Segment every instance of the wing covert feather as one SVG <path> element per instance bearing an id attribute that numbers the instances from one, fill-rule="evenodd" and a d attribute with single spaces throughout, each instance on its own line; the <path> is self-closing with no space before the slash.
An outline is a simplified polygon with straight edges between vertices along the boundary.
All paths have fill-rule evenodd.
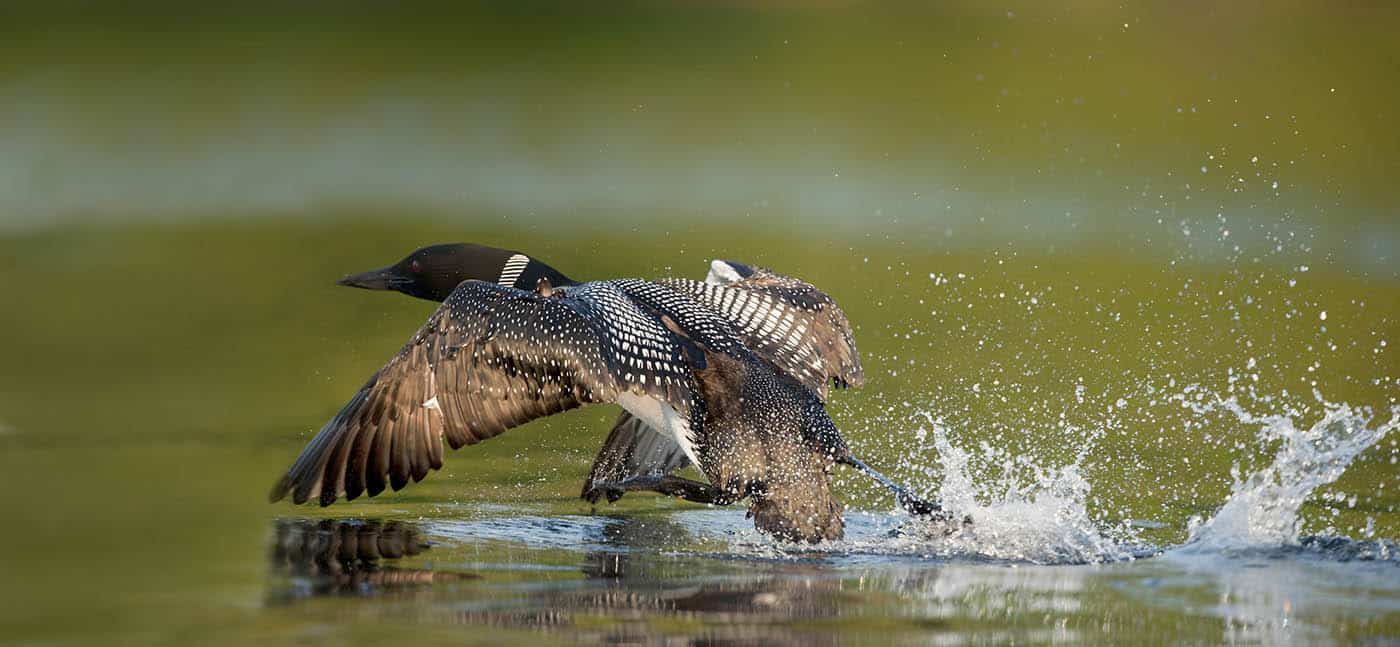
<path id="1" fill-rule="evenodd" d="M 663 279 L 656 282 L 688 295 L 717 312 L 731 322 L 748 348 L 825 399 L 828 384 L 861 387 L 864 383 L 863 371 L 848 320 L 844 313 L 830 297 L 809 283 L 754 267 L 751 275 L 731 283 L 717 284 L 675 278 Z"/>

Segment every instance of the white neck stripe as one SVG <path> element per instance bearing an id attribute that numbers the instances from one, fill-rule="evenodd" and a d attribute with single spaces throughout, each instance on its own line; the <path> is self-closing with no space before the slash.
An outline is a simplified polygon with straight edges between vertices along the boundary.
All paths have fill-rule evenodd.
<path id="1" fill-rule="evenodd" d="M 508 259 L 504 266 L 501 274 L 497 283 L 510 287 L 514 287 L 515 282 L 528 264 L 530 260 L 528 256 L 521 254 L 515 254 Z"/>

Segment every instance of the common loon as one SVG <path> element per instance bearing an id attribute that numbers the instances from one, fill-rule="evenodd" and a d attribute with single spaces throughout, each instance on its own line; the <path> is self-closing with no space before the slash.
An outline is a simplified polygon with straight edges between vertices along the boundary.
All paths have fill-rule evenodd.
<path id="1" fill-rule="evenodd" d="M 795 377 L 825 401 L 828 382 L 838 387 L 863 386 L 864 379 L 849 323 L 834 301 L 811 284 L 739 262 L 714 260 L 704 283 L 666 278 L 659 282 L 691 294 L 736 325 L 750 348 L 781 371 Z M 433 246 L 431 254 L 408 258 L 398 265 L 345 277 L 339 284 L 374 290 L 393 290 L 439 302 L 447 285 L 475 276 L 495 276 L 499 268 L 499 284 L 525 288 L 547 277 L 556 285 L 577 284 L 543 262 L 517 252 L 467 244 Z M 596 485 L 619 482 L 634 476 L 663 476 L 692 464 L 678 443 L 668 434 L 655 430 L 624 409 L 620 414 L 589 472 L 581 497 L 593 504 L 605 494 L 611 503 L 624 495 L 621 489 L 602 490 Z M 425 282 L 416 281 L 412 263 L 419 262 L 419 273 L 426 271 L 433 275 Z M 708 285 L 723 285 L 743 291 L 738 292 L 710 290 Z"/>
<path id="2" fill-rule="evenodd" d="M 837 462 L 857 467 L 892 490 L 901 506 L 913 513 L 948 520 L 939 505 L 921 500 L 853 456 L 822 406 L 827 382 L 859 384 L 863 378 L 845 318 L 826 296 L 805 283 L 739 263 L 716 261 L 708 281 L 624 279 L 581 283 L 524 254 L 471 244 L 425 246 L 391 267 L 342 278 L 342 285 L 392 290 L 444 303 L 410 340 L 312 440 L 270 493 L 274 502 L 290 494 L 297 504 L 316 497 L 322 505 L 402 487 L 441 467 L 443 437 L 453 449 L 489 438 L 525 422 L 590 403 L 614 402 L 626 409 L 593 467 L 584 497 L 614 499 L 624 491 L 651 490 L 703 503 L 728 504 L 747 498 L 757 528 L 785 540 L 814 542 L 843 536 L 842 506 L 830 493 L 830 468 Z M 709 484 L 673 476 L 670 472 L 689 462 L 698 466 Z"/>

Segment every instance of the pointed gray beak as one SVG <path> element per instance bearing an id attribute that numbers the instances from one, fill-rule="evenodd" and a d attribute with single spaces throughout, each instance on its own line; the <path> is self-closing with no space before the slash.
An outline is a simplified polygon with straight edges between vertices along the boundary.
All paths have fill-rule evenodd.
<path id="1" fill-rule="evenodd" d="M 336 281 L 338 285 L 374 290 L 391 290 L 411 282 L 394 274 L 393 268 L 382 268 L 344 277 Z"/>

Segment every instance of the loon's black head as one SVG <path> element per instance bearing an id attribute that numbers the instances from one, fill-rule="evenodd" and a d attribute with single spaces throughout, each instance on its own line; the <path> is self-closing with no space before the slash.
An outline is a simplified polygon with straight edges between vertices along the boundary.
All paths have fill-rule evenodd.
<path id="1" fill-rule="evenodd" d="M 462 282 L 468 280 L 488 281 L 528 290 L 533 289 L 541 278 L 547 278 L 554 287 L 576 283 L 542 262 L 516 252 L 467 243 L 429 245 L 417 250 L 392 266 L 343 277 L 337 284 L 375 290 L 391 290 L 433 301 L 441 302 Z"/>

